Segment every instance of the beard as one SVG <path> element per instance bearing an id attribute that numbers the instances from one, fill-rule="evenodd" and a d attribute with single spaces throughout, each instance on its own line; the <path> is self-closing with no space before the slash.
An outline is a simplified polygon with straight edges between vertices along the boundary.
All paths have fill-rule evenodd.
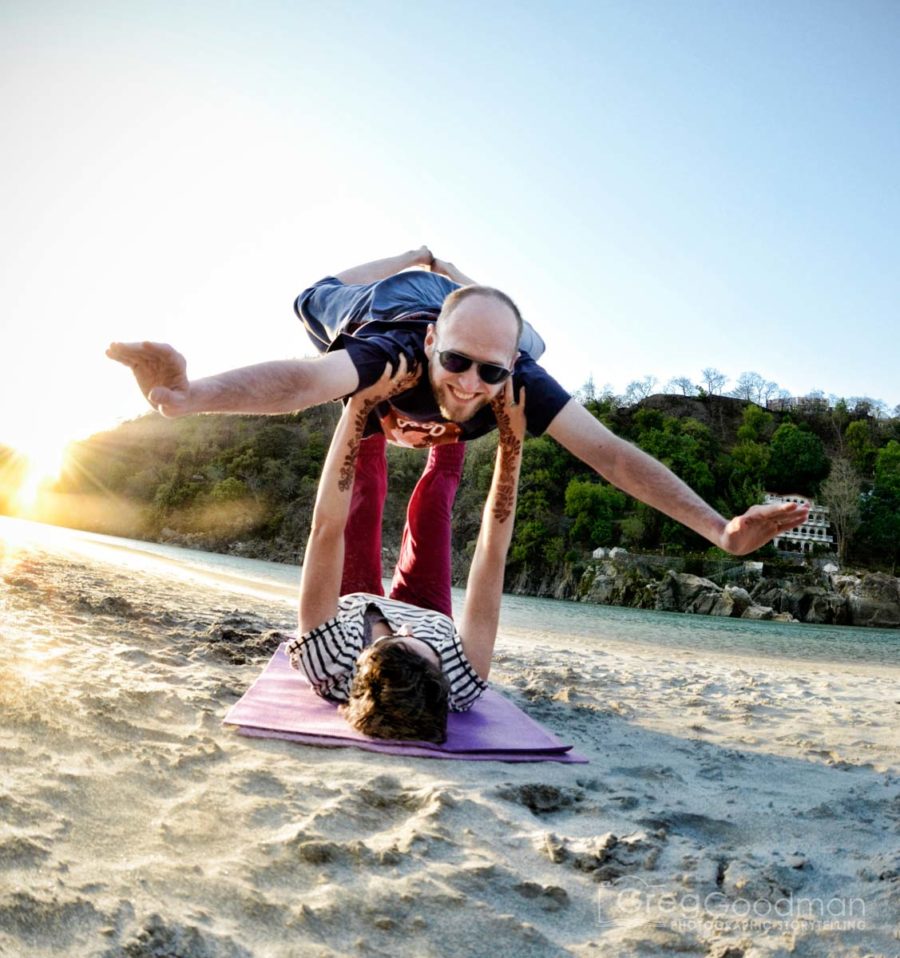
<path id="1" fill-rule="evenodd" d="M 431 386 L 434 399 L 442 416 L 449 422 L 464 423 L 470 420 L 483 408 L 491 402 L 491 396 L 478 396 L 466 402 L 461 402 L 452 395 L 447 385 L 436 385 L 432 382 Z"/>

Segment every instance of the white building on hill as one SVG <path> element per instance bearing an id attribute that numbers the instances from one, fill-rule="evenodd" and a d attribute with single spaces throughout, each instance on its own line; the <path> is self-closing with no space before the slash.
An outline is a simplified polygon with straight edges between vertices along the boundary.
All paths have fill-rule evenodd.
<path id="1" fill-rule="evenodd" d="M 834 539 L 829 533 L 828 507 L 817 504 L 807 497 L 792 494 L 781 495 L 765 493 L 764 504 L 791 502 L 810 505 L 810 512 L 807 520 L 802 526 L 777 535 L 773 541 L 775 548 L 783 551 L 798 552 L 811 552 L 815 545 L 826 545 L 830 550 L 834 551 Z"/>

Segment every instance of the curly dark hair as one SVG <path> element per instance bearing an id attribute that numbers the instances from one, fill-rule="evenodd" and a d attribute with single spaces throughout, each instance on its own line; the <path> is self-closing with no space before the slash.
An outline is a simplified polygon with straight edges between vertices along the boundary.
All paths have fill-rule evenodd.
<path id="1" fill-rule="evenodd" d="M 348 703 L 341 707 L 345 718 L 352 727 L 372 738 L 426 741 L 440 744 L 446 740 L 446 729 L 449 706 L 449 682 L 439 667 L 399 642 L 378 644 L 368 649 L 359 657 Z"/>

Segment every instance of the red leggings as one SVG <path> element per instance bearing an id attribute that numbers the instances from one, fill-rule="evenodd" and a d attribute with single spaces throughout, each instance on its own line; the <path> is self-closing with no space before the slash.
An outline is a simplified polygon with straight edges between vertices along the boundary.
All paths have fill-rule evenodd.
<path id="1" fill-rule="evenodd" d="M 452 615 L 451 592 L 451 511 L 461 477 L 465 451 L 465 443 L 452 443 L 431 447 L 424 470 L 410 499 L 400 552 L 389 596 L 417 606 Z M 345 531 L 345 556 L 341 594 L 361 592 L 383 595 L 381 554 L 382 548 L 382 516 L 387 487 L 386 441 L 384 435 L 373 435 L 362 442 L 357 460 L 350 513 Z"/>

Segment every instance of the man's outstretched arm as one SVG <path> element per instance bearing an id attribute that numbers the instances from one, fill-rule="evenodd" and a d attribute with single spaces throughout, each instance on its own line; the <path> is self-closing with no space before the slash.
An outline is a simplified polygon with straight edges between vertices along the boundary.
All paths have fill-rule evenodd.
<path id="1" fill-rule="evenodd" d="M 217 413 L 278 414 L 300 410 L 351 394 L 359 387 L 359 376 L 349 355 L 342 350 L 311 359 L 274 361 L 236 369 L 217 375 L 192 381 L 188 379 L 185 358 L 172 347 L 164 344 L 144 342 L 127 344 L 113 343 L 107 351 L 107 356 L 131 368 L 142 392 L 152 406 L 165 416 L 172 418 L 194 413 L 212 412 Z"/>
<path id="2" fill-rule="evenodd" d="M 610 482 L 627 493 L 687 526 L 720 548 L 737 555 L 744 555 L 757 549 L 779 534 L 804 522 L 810 507 L 792 503 L 752 507 L 744 514 L 727 521 L 664 465 L 631 444 L 614 435 L 574 400 L 570 400 L 548 427 L 547 433 Z"/>

